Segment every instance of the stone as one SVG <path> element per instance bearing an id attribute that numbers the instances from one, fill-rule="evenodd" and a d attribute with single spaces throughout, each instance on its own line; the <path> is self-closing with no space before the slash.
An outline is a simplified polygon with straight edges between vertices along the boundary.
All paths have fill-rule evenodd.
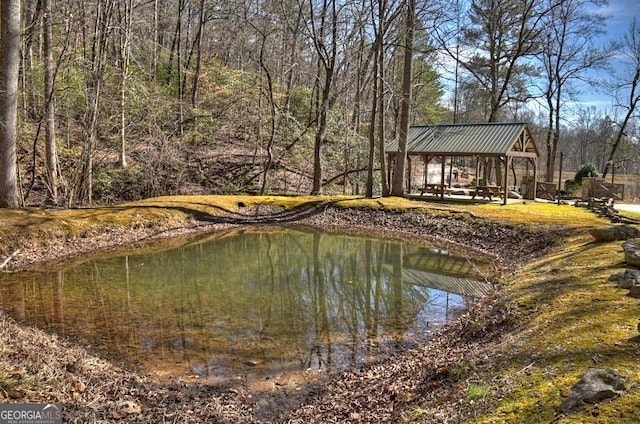
<path id="1" fill-rule="evenodd" d="M 596 241 L 601 241 L 603 242 L 608 241 L 627 240 L 640 237 L 640 230 L 630 225 L 626 225 L 612 226 L 614 227 L 592 229 L 588 231 Z"/>
<path id="2" fill-rule="evenodd" d="M 626 389 L 624 379 L 616 375 L 614 371 L 605 369 L 589 368 L 572 389 L 571 393 L 563 403 L 560 410 L 565 413 L 570 413 L 578 411 L 587 404 L 594 404 L 603 400 L 613 398 L 622 395 Z"/>
<path id="3" fill-rule="evenodd" d="M 625 260 L 628 265 L 633 266 L 640 269 L 640 240 L 626 240 L 622 246 L 625 252 Z"/>
<path id="4" fill-rule="evenodd" d="M 640 270 L 631 269 L 627 269 L 622 273 L 613 274 L 610 278 L 611 281 L 617 282 L 618 288 L 628 289 L 634 286 L 640 286 Z"/>
<path id="5" fill-rule="evenodd" d="M 637 285 L 629 288 L 629 292 L 627 295 L 627 296 L 635 298 L 640 298 L 640 286 L 638 286 Z"/>

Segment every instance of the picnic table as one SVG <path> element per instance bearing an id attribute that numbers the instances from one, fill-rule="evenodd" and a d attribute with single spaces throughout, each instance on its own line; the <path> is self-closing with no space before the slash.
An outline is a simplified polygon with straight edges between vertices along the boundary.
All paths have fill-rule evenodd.
<path id="1" fill-rule="evenodd" d="M 438 196 L 442 195 L 443 193 L 450 196 L 453 190 L 445 184 L 436 183 L 438 184 L 427 184 L 422 188 L 420 189 L 420 193 L 421 197 L 424 193 L 431 194 Z"/>
<path id="2" fill-rule="evenodd" d="M 482 198 L 487 198 L 492 202 L 494 195 L 502 199 L 503 195 L 500 186 L 477 186 L 473 192 L 472 199 L 475 199 L 477 195 Z"/>

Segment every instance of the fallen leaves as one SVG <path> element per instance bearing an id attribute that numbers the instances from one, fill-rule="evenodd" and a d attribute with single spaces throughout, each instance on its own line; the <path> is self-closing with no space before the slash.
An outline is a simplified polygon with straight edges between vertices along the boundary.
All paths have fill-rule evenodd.
<path id="1" fill-rule="evenodd" d="M 121 419 L 125 418 L 130 415 L 142 413 L 142 407 L 136 403 L 132 401 L 127 401 L 117 407 L 119 408 L 111 414 L 112 418 L 117 419 Z"/>

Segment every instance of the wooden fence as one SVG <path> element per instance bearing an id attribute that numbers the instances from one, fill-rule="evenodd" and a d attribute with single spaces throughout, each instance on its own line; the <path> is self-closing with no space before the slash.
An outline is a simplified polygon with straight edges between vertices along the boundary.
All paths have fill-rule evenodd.
<path id="1" fill-rule="evenodd" d="M 557 199 L 558 189 L 558 183 L 541 182 L 537 182 L 536 189 L 536 197 L 542 199 L 554 201 Z"/>
<path id="2" fill-rule="evenodd" d="M 616 200 L 624 200 L 624 191 L 625 187 L 624 184 L 608 183 L 598 181 L 594 178 L 582 178 L 582 189 L 581 196 L 583 199 L 594 198 L 604 198 Z"/>

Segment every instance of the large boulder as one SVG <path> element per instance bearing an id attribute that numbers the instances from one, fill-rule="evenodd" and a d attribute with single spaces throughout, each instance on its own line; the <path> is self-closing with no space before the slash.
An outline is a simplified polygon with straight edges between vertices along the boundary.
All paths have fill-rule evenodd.
<path id="1" fill-rule="evenodd" d="M 640 230 L 632 226 L 628 225 L 621 225 L 605 228 L 600 228 L 588 230 L 595 240 L 604 242 L 608 241 L 627 240 L 640 237 Z"/>
<path id="2" fill-rule="evenodd" d="M 561 411 L 565 413 L 577 412 L 586 404 L 593 404 L 603 400 L 616 397 L 624 393 L 626 388 L 624 379 L 615 374 L 615 372 L 611 370 L 591 368 L 587 370 L 580 380 L 574 386 L 570 394 L 561 407 Z"/>
<path id="3" fill-rule="evenodd" d="M 633 266 L 640 269 L 640 240 L 627 240 L 622 245 L 625 252 L 625 260 L 628 265 Z"/>

